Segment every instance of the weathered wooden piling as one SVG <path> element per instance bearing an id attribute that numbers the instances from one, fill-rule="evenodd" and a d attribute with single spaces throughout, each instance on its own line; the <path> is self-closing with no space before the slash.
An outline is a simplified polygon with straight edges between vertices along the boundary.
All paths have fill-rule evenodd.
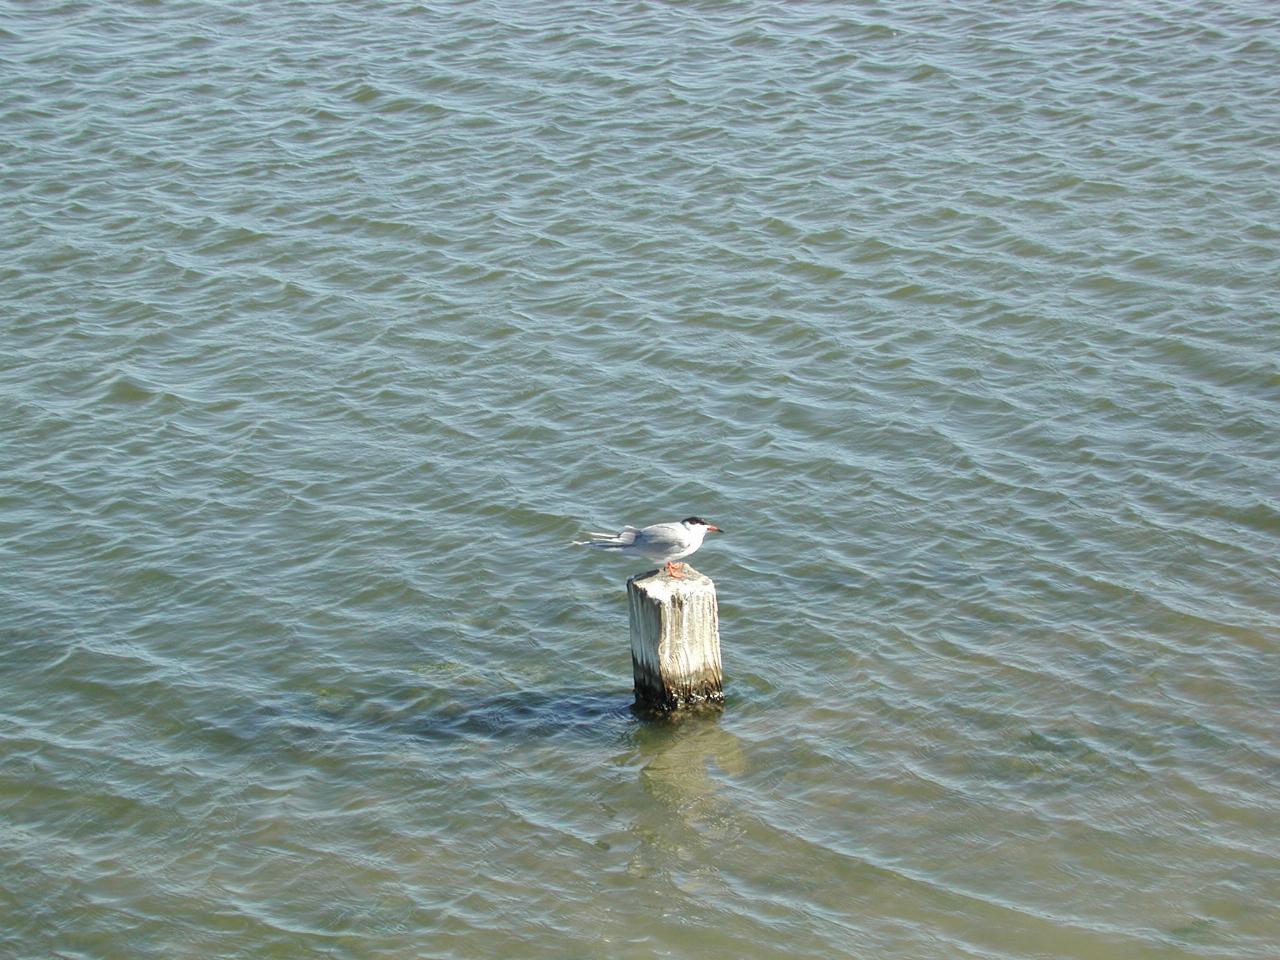
<path id="1" fill-rule="evenodd" d="M 723 702 L 723 684 L 718 626 L 718 608 L 714 581 L 684 564 L 685 579 L 675 579 L 658 570 L 636 575 L 627 580 L 630 621 L 630 632 L 636 703 L 641 708 L 666 711 L 701 703 Z"/>

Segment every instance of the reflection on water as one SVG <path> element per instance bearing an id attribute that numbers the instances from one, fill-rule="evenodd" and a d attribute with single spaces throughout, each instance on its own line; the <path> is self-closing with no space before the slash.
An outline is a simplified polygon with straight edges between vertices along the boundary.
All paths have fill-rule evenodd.
<path id="1" fill-rule="evenodd" d="M 670 869 L 678 863 L 681 888 L 696 894 L 701 883 L 720 883 L 715 867 L 718 848 L 733 841 L 742 833 L 733 804 L 725 795 L 723 784 L 712 771 L 736 775 L 746 768 L 746 755 L 739 739 L 720 725 L 719 709 L 709 707 L 643 725 L 634 735 L 640 784 L 647 802 L 636 806 L 637 816 L 631 828 L 636 844 L 627 869 L 638 875 L 662 874 L 673 880 Z"/>

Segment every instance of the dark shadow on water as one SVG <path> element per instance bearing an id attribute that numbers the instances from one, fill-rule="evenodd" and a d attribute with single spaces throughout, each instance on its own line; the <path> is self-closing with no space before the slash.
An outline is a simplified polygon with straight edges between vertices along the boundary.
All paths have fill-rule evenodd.
<path id="1" fill-rule="evenodd" d="M 679 730 L 688 731 L 707 725 L 717 725 L 724 708 L 722 704 L 705 705 L 669 713 L 649 711 L 634 704 L 631 690 L 587 691 L 576 689 L 562 690 L 507 691 L 500 693 L 454 692 L 446 702 L 428 705 L 394 704 L 353 698 L 323 700 L 299 695 L 281 697 L 229 722 L 223 731 L 243 742 L 282 737 L 299 745 L 336 736 L 411 738 L 437 742 L 465 740 L 536 739 L 603 742 L 638 737 L 641 743 L 658 742 Z"/>
<path id="2" fill-rule="evenodd" d="M 417 718 L 412 725 L 418 735 L 428 737 L 489 736 L 558 737 L 589 739 L 614 736 L 636 728 L 673 729 L 690 722 L 714 720 L 723 712 L 723 704 L 704 705 L 673 712 L 653 711 L 634 704 L 631 693 L 589 693 L 576 690 L 502 694 L 459 703 Z"/>
<path id="3" fill-rule="evenodd" d="M 481 737 L 543 737 L 585 739 L 616 735 L 636 722 L 631 713 L 631 697 L 623 693 L 594 693 L 575 690 L 518 692 L 456 700 L 448 706 L 426 712 L 408 721 L 406 732 L 429 739 L 447 739 Z"/>

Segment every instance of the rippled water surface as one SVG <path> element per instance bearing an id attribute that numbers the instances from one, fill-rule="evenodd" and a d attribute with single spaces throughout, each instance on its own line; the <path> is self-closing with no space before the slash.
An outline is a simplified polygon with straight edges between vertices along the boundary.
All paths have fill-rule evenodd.
<path id="1" fill-rule="evenodd" d="M 1280 292 L 1280 12 L 1272 2 L 574 3 L 0 2 L 0 642 L 0 955 L 18 958 L 1183 958 L 1275 958 L 1280 894 L 1280 601 Z M 719 584 L 728 704 L 720 715 L 654 725 L 633 717 L 623 579 L 641 566 L 568 548 L 582 530 L 693 514 L 728 530 L 694 559 Z"/>

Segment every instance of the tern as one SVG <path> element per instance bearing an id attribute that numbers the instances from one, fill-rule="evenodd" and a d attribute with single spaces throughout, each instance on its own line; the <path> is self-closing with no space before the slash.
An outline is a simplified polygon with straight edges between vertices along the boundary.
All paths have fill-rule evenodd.
<path id="1" fill-rule="evenodd" d="M 702 518 L 693 516 L 678 522 L 659 523 L 641 528 L 626 526 L 616 534 L 602 533 L 588 533 L 589 540 L 574 541 L 572 545 L 583 545 L 631 557 L 636 557 L 663 564 L 667 575 L 678 580 L 686 577 L 681 569 L 686 565 L 674 562 L 697 552 L 708 532 L 722 532 L 719 527 Z"/>

